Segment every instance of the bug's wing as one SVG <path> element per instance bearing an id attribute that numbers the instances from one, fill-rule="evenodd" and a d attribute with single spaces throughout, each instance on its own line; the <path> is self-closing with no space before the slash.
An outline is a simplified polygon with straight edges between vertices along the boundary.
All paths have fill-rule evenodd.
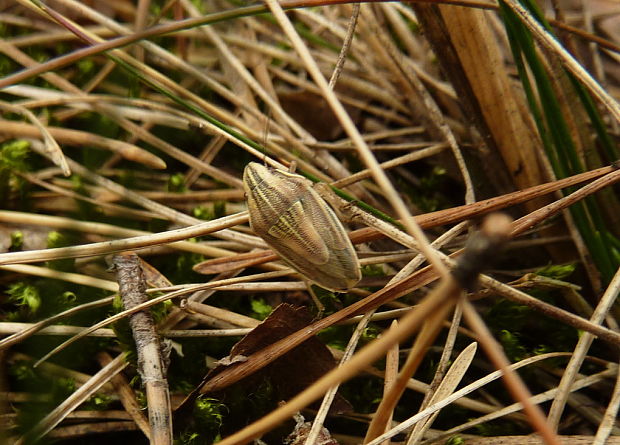
<path id="1" fill-rule="evenodd" d="M 351 287 L 361 279 L 360 265 L 355 251 L 346 231 L 332 209 L 325 205 L 319 206 L 316 199 L 309 199 L 303 202 L 307 213 L 313 217 L 315 221 L 325 221 L 325 230 L 321 230 L 320 224 L 317 224 L 319 230 L 323 241 L 327 247 L 330 253 L 329 265 L 324 272 L 334 277 L 340 277 L 351 285 L 341 287 Z M 334 226 L 340 228 L 340 230 L 333 230 Z M 311 191 L 319 197 L 314 190 Z"/>
<path id="2" fill-rule="evenodd" d="M 321 233 L 321 237 L 324 243 L 328 246 L 329 250 L 342 250 L 353 249 L 352 244 L 342 224 L 332 209 L 331 209 L 314 189 L 310 189 L 308 195 L 304 196 L 300 199 L 307 215 L 314 221 Z M 338 228 L 336 231 L 332 228 Z"/>
<path id="3" fill-rule="evenodd" d="M 310 262 L 318 265 L 328 263 L 330 255 L 328 248 L 321 236 L 312 222 L 311 216 L 307 214 L 301 198 L 290 206 L 269 229 L 268 233 L 272 238 L 272 243 L 277 241 L 279 249 L 292 251 L 296 256 L 300 256 Z"/>

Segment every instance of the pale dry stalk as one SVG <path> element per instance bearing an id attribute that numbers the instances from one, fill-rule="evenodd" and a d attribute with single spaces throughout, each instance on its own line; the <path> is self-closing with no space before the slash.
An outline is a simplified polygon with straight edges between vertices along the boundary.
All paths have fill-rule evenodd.
<path id="1" fill-rule="evenodd" d="M 172 430 L 172 414 L 164 361 L 162 348 L 152 316 L 149 311 L 141 311 L 132 315 L 129 320 L 138 356 L 138 368 L 142 381 L 146 388 L 146 394 L 151 432 L 150 441 L 151 445 L 171 445 L 173 441 Z M 130 309 L 147 301 L 146 284 L 138 256 L 133 251 L 113 256 L 113 261 L 116 272 L 123 304 L 126 309 Z"/>

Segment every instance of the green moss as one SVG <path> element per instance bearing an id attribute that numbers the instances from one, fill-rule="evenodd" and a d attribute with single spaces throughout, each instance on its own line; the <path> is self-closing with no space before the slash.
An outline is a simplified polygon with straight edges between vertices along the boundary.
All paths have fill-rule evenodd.
<path id="1" fill-rule="evenodd" d="M 82 220 L 99 220 L 103 214 L 100 208 L 94 204 L 80 199 L 74 201 L 77 207 L 77 217 Z M 73 191 L 78 194 L 86 196 L 90 196 L 81 177 L 77 175 L 72 175 L 70 179 Z"/>
<path id="2" fill-rule="evenodd" d="M 11 232 L 10 236 L 11 238 L 11 243 L 10 250 L 20 250 L 23 244 L 24 236 L 22 231 L 18 230 L 17 231 Z"/>
<path id="3" fill-rule="evenodd" d="M 157 324 L 165 319 L 169 314 L 171 310 L 175 307 L 173 302 L 171 300 L 167 300 L 151 307 L 150 310 L 154 320 L 154 323 Z M 160 294 L 153 294 L 148 296 L 151 299 L 162 295 Z"/>
<path id="4" fill-rule="evenodd" d="M 455 205 L 453 201 L 454 191 L 453 185 L 449 183 L 445 169 L 439 166 L 435 166 L 429 169 L 423 169 L 416 175 L 419 179 L 417 183 L 413 184 L 402 179 L 397 179 L 398 188 L 404 191 L 422 212 L 430 212 Z"/>
<path id="5" fill-rule="evenodd" d="M 207 6 L 203 0 L 191 0 L 191 2 L 200 12 L 204 14 L 207 13 Z"/>
<path id="6" fill-rule="evenodd" d="M 324 307 L 323 316 L 329 315 L 339 310 L 344 306 L 343 302 L 340 297 L 346 294 L 338 294 L 328 290 L 316 285 L 312 285 L 312 289 L 315 295 L 323 306 Z M 318 308 L 317 309 L 314 304 L 311 309 L 318 312 Z"/>
<path id="7" fill-rule="evenodd" d="M 318 338 L 324 343 L 330 347 L 341 350 L 345 349 L 354 328 L 352 325 L 336 325 L 327 328 L 323 330 L 318 334 Z"/>
<path id="8" fill-rule="evenodd" d="M 527 306 L 504 300 L 499 300 L 488 312 L 484 317 L 487 324 L 494 334 L 501 342 L 510 358 L 514 361 L 538 354 L 542 351 L 571 351 L 574 347 L 578 338 L 577 330 L 558 321 L 545 316 Z M 554 304 L 553 292 L 538 292 L 530 292 L 535 296 L 548 302 Z"/>
<path id="9" fill-rule="evenodd" d="M 375 325 L 371 323 L 363 330 L 360 340 L 361 344 L 362 345 L 368 343 L 378 338 L 381 333 L 381 330 Z"/>
<path id="10" fill-rule="evenodd" d="M 95 410 L 102 411 L 107 409 L 113 401 L 111 397 L 107 395 L 102 393 L 98 393 L 90 397 L 85 403 L 82 408 L 89 410 Z"/>
<path id="11" fill-rule="evenodd" d="M 66 247 L 77 244 L 77 241 L 65 234 L 57 231 L 52 231 L 48 233 L 47 240 L 47 247 L 51 249 L 56 248 Z M 67 258 L 47 261 L 46 266 L 52 269 L 67 272 L 73 272 L 75 269 L 75 258 Z"/>
<path id="12" fill-rule="evenodd" d="M 199 219 L 208 221 L 216 219 L 222 217 L 226 215 L 226 203 L 222 201 L 217 201 L 213 203 L 212 208 L 200 205 L 192 209 L 192 213 L 194 217 Z"/>
<path id="13" fill-rule="evenodd" d="M 0 202 L 8 203 L 11 195 L 17 193 L 22 195 L 24 186 L 24 181 L 13 172 L 25 172 L 29 170 L 29 165 L 28 160 L 30 152 L 30 143 L 26 141 L 17 139 L 6 142 L 0 145 Z"/>
<path id="14" fill-rule="evenodd" d="M 219 218 L 226 216 L 226 202 L 224 201 L 215 201 L 213 204 L 213 213 L 216 219 Z"/>
<path id="15" fill-rule="evenodd" d="M 169 192 L 181 193 L 186 191 L 187 189 L 185 185 L 185 176 L 181 173 L 175 173 L 169 177 L 168 181 L 167 188 Z"/>
<path id="16" fill-rule="evenodd" d="M 196 399 L 194 409 L 194 417 L 198 423 L 211 428 L 214 427 L 218 429 L 222 424 L 223 418 L 223 414 L 226 409 L 225 405 L 221 403 L 216 399 L 201 395 Z"/>
<path id="17" fill-rule="evenodd" d="M 526 348 L 520 343 L 519 336 L 505 329 L 500 331 L 499 339 L 502 345 L 507 356 L 511 362 L 517 362 L 526 358 L 528 354 Z"/>
<path id="18" fill-rule="evenodd" d="M 478 435 L 490 437 L 497 436 L 515 435 L 526 434 L 526 431 L 518 428 L 516 424 L 507 420 L 497 419 L 492 422 L 488 422 L 478 425 L 474 427 Z"/>
<path id="19" fill-rule="evenodd" d="M 383 382 L 380 378 L 357 377 L 340 386 L 340 390 L 343 396 L 351 403 L 354 408 L 355 412 L 364 413 L 370 413 L 374 411 L 380 402 L 383 395 Z"/>
<path id="20" fill-rule="evenodd" d="M 257 319 L 262 320 L 268 317 L 271 313 L 273 309 L 271 305 L 267 304 L 262 298 L 253 298 L 250 302 L 253 313 L 252 316 Z"/>
<path id="21" fill-rule="evenodd" d="M 29 431 L 44 417 L 75 391 L 76 387 L 74 380 L 70 378 L 66 378 L 53 375 L 39 368 L 33 368 L 33 361 L 18 360 L 7 369 L 13 391 L 33 393 L 33 399 L 19 404 L 16 409 L 17 416 L 16 421 L 16 432 L 23 434 Z M 31 437 L 26 437 L 25 443 L 29 444 L 34 442 Z"/>
<path id="22" fill-rule="evenodd" d="M 362 266 L 361 270 L 364 277 L 381 277 L 385 276 L 385 272 L 382 266 L 377 264 L 370 264 L 368 265 Z"/>
<path id="23" fill-rule="evenodd" d="M 11 74 L 17 70 L 17 66 L 13 60 L 1 53 L 0 58 L 0 76 L 4 77 Z M 3 25 L 2 27 L 2 32 L 6 29 Z"/>
<path id="24" fill-rule="evenodd" d="M 18 282 L 10 285 L 7 293 L 9 296 L 9 301 L 12 302 L 19 307 L 21 312 L 30 315 L 36 314 L 41 305 L 41 298 L 39 289 L 34 285 L 23 282 Z"/>
<path id="25" fill-rule="evenodd" d="M 192 210 L 192 214 L 194 217 L 199 219 L 208 221 L 214 219 L 214 215 L 212 210 L 204 206 L 200 205 L 198 206 L 193 208 Z"/>

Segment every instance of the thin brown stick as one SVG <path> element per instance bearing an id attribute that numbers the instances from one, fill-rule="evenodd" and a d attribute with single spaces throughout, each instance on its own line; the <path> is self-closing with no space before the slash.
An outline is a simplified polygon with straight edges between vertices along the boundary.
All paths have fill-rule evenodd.
<path id="1" fill-rule="evenodd" d="M 388 417 L 393 410 L 405 389 L 408 381 L 414 374 L 422 360 L 428 348 L 434 341 L 442 326 L 444 319 L 454 306 L 446 302 L 431 315 L 426 321 L 409 354 L 407 361 L 400 372 L 398 378 L 389 393 L 385 394 L 374 416 L 364 439 L 364 443 L 368 443 L 386 431 Z M 507 241 L 511 221 L 507 216 L 496 214 L 488 216 L 480 233 L 471 238 L 464 255 L 460 259 L 457 266 L 452 273 L 464 288 L 468 288 L 477 278 L 478 274 L 488 263 L 490 258 Z M 456 303 L 450 299 L 449 303 Z"/>
<path id="2" fill-rule="evenodd" d="M 399 344 L 396 344 L 388 350 L 386 354 L 386 361 L 384 383 L 384 394 L 389 394 L 392 390 L 398 377 L 399 359 L 399 353 L 400 349 Z M 389 414 L 386 422 L 386 428 L 384 432 L 389 428 L 392 421 L 394 412 L 392 410 Z M 389 328 L 394 330 L 398 325 L 398 321 L 394 320 Z M 390 439 L 386 439 L 381 445 L 390 445 Z"/>
<path id="3" fill-rule="evenodd" d="M 523 405 L 523 409 L 526 413 L 530 422 L 541 435 L 545 444 L 550 445 L 560 445 L 560 441 L 548 423 L 541 409 L 530 401 L 531 394 L 527 387 L 514 371 L 510 367 L 510 363 L 503 352 L 502 348 L 493 337 L 482 319 L 478 314 L 472 304 L 464 298 L 462 301 L 464 317 L 472 329 L 477 333 L 479 341 L 496 368 L 502 371 L 507 388 L 515 400 L 519 401 Z"/>
<path id="4" fill-rule="evenodd" d="M 445 318 L 454 306 L 455 301 L 451 299 L 438 307 L 435 312 L 431 314 L 425 322 L 410 351 L 407 360 L 389 391 L 384 394 L 379 406 L 373 417 L 365 438 L 364 443 L 365 445 L 386 431 L 386 427 L 389 427 L 389 420 L 397 403 L 407 386 L 408 381 L 415 372 L 425 356 L 427 350 L 432 344 L 443 326 L 443 322 Z"/>
<path id="5" fill-rule="evenodd" d="M 575 184 L 608 175 L 616 170 L 616 166 L 608 166 L 559 180 L 470 204 L 415 216 L 415 220 L 422 228 L 426 229 L 458 222 L 521 203 Z M 233 264 L 230 268 L 253 266 L 274 260 L 278 257 L 268 251 L 262 251 L 235 255 L 222 259 L 208 260 L 200 264 L 200 273 L 212 273 L 223 269 L 209 269 L 211 265 L 224 268 L 224 263 L 229 262 L 233 263 L 239 260 L 239 264 Z M 383 236 L 376 228 L 368 227 L 351 232 L 349 235 L 353 243 L 357 244 L 374 240 Z M 614 177 L 610 182 L 619 180 Z M 0 253 L 0 262 L 3 257 Z"/>
<path id="6" fill-rule="evenodd" d="M 360 11 L 360 3 L 354 3 L 349 23 L 347 27 L 347 33 L 343 42 L 341 49 L 339 53 L 337 62 L 328 84 L 331 89 L 334 89 L 336 83 L 344 66 L 349 48 L 351 44 Z"/>
<path id="7" fill-rule="evenodd" d="M 146 395 L 148 407 L 150 428 L 151 432 L 150 443 L 154 445 L 171 445 L 173 440 L 171 407 L 167 381 L 165 375 L 165 367 L 160 343 L 152 316 L 149 311 L 141 311 L 132 315 L 129 320 L 136 346 L 138 357 L 138 368 L 142 381 L 146 388 Z M 140 264 L 139 258 L 133 251 L 113 256 L 113 261 L 120 289 L 121 298 L 126 309 L 130 309 L 143 303 L 149 299 L 146 293 L 146 282 Z"/>

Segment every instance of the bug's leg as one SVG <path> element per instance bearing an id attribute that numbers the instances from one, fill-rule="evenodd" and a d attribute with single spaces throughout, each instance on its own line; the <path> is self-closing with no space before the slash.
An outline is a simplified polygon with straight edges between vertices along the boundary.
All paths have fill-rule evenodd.
<path id="1" fill-rule="evenodd" d="M 309 281 L 305 281 L 307 288 L 308 291 L 311 297 L 317 308 L 318 312 L 316 318 L 317 319 L 318 319 L 322 318 L 323 314 L 325 311 L 325 306 L 323 305 L 314 291 L 312 287 L 312 285 Z"/>
<path id="2" fill-rule="evenodd" d="M 295 173 L 297 164 L 296 160 L 292 160 L 289 165 L 289 173 Z"/>

